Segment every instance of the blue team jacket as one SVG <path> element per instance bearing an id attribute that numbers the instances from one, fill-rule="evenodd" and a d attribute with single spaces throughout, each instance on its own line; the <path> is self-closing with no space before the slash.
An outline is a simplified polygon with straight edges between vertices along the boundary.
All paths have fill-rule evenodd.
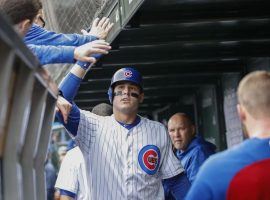
<path id="1" fill-rule="evenodd" d="M 181 160 L 181 164 L 182 164 L 184 168 L 188 178 L 191 183 L 193 182 L 200 167 L 207 158 L 211 155 L 215 153 L 216 147 L 215 145 L 211 143 L 204 140 L 203 138 L 199 137 L 195 137 L 191 142 L 188 147 L 186 151 L 182 152 L 179 150 L 176 151 L 176 156 Z"/>
<path id="2" fill-rule="evenodd" d="M 270 200 L 270 192 L 269 188 L 270 182 L 270 138 L 261 139 L 257 138 L 251 138 L 232 148 L 212 156 L 203 164 L 185 200 L 237 200 L 241 199 L 248 200 Z"/>
<path id="3" fill-rule="evenodd" d="M 75 63 L 74 56 L 74 51 L 75 47 L 79 46 L 92 41 L 99 39 L 97 37 L 88 35 L 72 34 L 65 34 L 52 32 L 45 29 L 35 24 L 33 24 L 31 28 L 25 36 L 24 41 L 26 44 L 38 58 L 42 65 L 56 63 Z"/>

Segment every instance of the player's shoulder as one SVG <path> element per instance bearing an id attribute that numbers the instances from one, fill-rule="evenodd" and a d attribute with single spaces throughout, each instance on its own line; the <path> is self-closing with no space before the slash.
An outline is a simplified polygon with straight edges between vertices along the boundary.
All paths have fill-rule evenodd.
<path id="1" fill-rule="evenodd" d="M 144 124 L 152 127 L 166 130 L 165 126 L 161 123 L 157 121 L 151 120 L 144 117 L 141 117 L 141 119 Z"/>
<path id="2" fill-rule="evenodd" d="M 64 158 L 66 162 L 76 163 L 73 161 L 81 162 L 79 161 L 83 160 L 83 155 L 79 147 L 78 146 L 76 147 L 72 148 L 74 149 L 69 150 L 65 156 L 65 158 Z"/>
<path id="3" fill-rule="evenodd" d="M 227 170 L 231 168 L 231 166 L 237 166 L 240 164 L 241 166 L 241 162 L 239 158 L 241 158 L 241 155 L 244 155 L 242 151 L 243 147 L 243 144 L 241 144 L 229 149 L 228 149 L 218 153 L 216 153 L 212 155 L 205 161 L 200 170 L 205 176 L 206 177 L 212 177 L 219 176 L 222 171 L 222 174 L 226 174 L 226 172 L 230 172 L 234 170 Z"/>
<path id="4" fill-rule="evenodd" d="M 107 122 L 112 121 L 112 116 L 114 115 L 108 116 L 101 116 L 93 113 L 89 111 L 83 110 L 80 109 L 80 116 L 82 120 L 81 121 L 87 120 L 85 121 L 92 121 Z"/>
<path id="5" fill-rule="evenodd" d="M 77 146 L 71 149 L 67 152 L 67 155 L 72 155 L 70 156 L 77 155 L 81 155 L 82 153 L 79 147 Z"/>

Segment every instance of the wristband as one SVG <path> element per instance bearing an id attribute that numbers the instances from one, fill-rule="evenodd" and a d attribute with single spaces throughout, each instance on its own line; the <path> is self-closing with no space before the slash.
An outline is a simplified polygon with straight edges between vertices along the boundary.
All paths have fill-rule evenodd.
<path id="1" fill-rule="evenodd" d="M 76 64 L 79 65 L 82 69 L 87 70 L 88 70 L 88 69 L 91 64 L 92 63 L 87 62 L 77 61 Z"/>

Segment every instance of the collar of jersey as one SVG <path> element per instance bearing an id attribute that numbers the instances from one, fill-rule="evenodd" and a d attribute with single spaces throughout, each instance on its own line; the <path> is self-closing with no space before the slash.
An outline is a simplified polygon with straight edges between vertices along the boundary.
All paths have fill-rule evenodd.
<path id="1" fill-rule="evenodd" d="M 120 125 L 129 130 L 131 129 L 140 123 L 141 119 L 139 116 L 137 116 L 134 122 L 130 124 L 127 124 L 117 121 Z"/>

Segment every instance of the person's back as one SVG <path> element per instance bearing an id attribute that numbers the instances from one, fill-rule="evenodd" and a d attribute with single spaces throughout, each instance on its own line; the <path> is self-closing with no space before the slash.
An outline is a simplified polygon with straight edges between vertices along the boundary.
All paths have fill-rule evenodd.
<path id="1" fill-rule="evenodd" d="M 74 147 L 74 148 L 68 151 L 61 165 L 61 166 L 57 179 L 55 186 L 58 189 L 66 191 L 66 193 L 60 193 L 61 195 L 71 197 L 76 197 L 76 199 L 81 200 L 88 200 L 89 198 L 89 188 L 87 182 L 87 178 L 85 164 L 83 156 L 79 148 L 80 147 Z"/>
<path id="2" fill-rule="evenodd" d="M 230 149 L 210 157 L 201 168 L 194 183 L 189 192 L 186 199 L 191 200 L 195 199 L 220 200 L 227 199 L 232 200 L 236 199 L 255 200 L 259 199 L 262 200 L 270 199 L 270 192 L 269 188 L 270 182 L 269 168 L 270 164 L 270 86 L 270 73 L 263 71 L 261 72 L 254 72 L 248 75 L 241 81 L 237 91 L 239 103 L 237 107 L 239 116 L 244 128 L 244 134 L 248 139 L 242 143 Z"/>
<path id="3" fill-rule="evenodd" d="M 246 187 L 241 187 L 247 184 L 253 185 L 252 182 L 254 181 L 245 181 L 252 177 L 254 179 L 258 179 L 256 171 L 252 170 L 253 166 L 256 167 L 256 164 L 266 160 L 270 161 L 270 154 L 269 139 L 263 139 L 253 138 L 245 141 L 237 147 L 210 157 L 201 168 L 202 173 L 198 172 L 197 177 L 201 181 L 195 181 L 193 187 L 196 188 L 196 194 L 191 194 L 193 193 L 192 189 L 187 199 L 214 199 L 218 200 L 227 199 L 240 199 L 235 197 L 235 195 L 241 196 L 240 200 L 241 199 L 262 199 L 260 198 L 251 198 L 250 194 L 256 195 L 261 194 L 256 192 L 255 188 L 251 189 L 254 193 L 249 193 Z M 261 186 L 259 187 L 269 186 L 269 183 L 260 184 L 258 183 L 264 180 L 262 179 L 258 181 L 257 180 L 255 185 L 258 184 Z M 269 170 L 265 170 L 264 166 L 262 164 L 261 168 L 262 167 L 265 171 L 264 176 L 269 178 Z M 234 181 L 238 179 L 238 175 L 244 173 L 244 177 L 241 177 L 240 181 L 238 180 L 235 185 Z M 248 195 L 247 198 L 242 198 L 246 195 Z M 270 191 L 269 189 L 264 191 Z M 207 193 L 204 191 L 208 191 Z"/>
<path id="4" fill-rule="evenodd" d="M 69 144 L 71 149 L 72 150 L 68 151 L 62 163 L 61 168 L 59 172 L 55 187 L 59 189 L 61 198 L 69 199 L 84 200 L 89 200 L 90 196 L 90 188 L 88 184 L 86 167 L 84 158 L 82 153 L 78 146 L 74 148 L 71 141 Z M 93 107 L 92 112 L 93 113 L 100 116 L 109 116 L 113 113 L 111 105 L 105 103 L 101 103 Z M 74 146 L 76 141 L 72 140 L 74 144 Z"/>

